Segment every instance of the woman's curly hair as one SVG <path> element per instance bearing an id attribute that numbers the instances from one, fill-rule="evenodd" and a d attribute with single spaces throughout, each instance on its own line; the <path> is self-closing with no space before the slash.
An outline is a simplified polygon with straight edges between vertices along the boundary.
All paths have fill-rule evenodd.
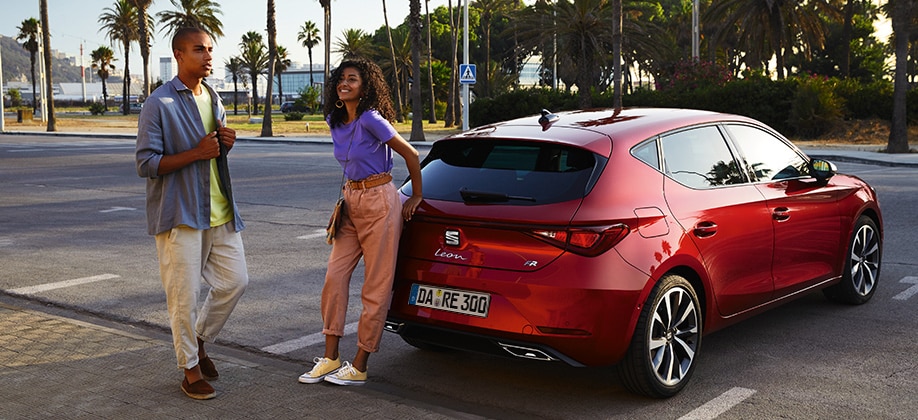
<path id="1" fill-rule="evenodd" d="M 329 121 L 331 128 L 343 125 L 347 112 L 346 108 L 337 108 L 335 104 L 339 99 L 337 91 L 338 83 L 345 68 L 355 68 L 359 72 L 363 86 L 362 96 L 357 108 L 357 117 L 368 109 L 375 109 L 382 117 L 391 122 L 395 119 L 397 115 L 393 106 L 388 85 L 379 66 L 370 60 L 359 58 L 352 58 L 344 61 L 330 73 L 330 77 L 325 83 L 324 91 L 325 101 L 323 109 L 323 114 Z"/>

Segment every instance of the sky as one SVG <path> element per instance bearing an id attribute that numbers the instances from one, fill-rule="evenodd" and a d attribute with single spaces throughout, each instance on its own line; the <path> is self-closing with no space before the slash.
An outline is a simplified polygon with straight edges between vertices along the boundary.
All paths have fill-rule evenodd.
<path id="1" fill-rule="evenodd" d="M 83 65 L 90 67 L 90 52 L 100 46 L 111 46 L 118 60 L 114 63 L 119 69 L 123 68 L 124 54 L 119 44 L 113 47 L 103 33 L 98 31 L 98 19 L 105 9 L 113 7 L 115 0 L 47 0 L 52 49 L 79 58 L 81 43 L 83 48 Z M 216 0 L 220 5 L 224 36 L 215 40 L 214 50 L 215 76 L 223 77 L 222 63 L 239 52 L 239 43 L 243 34 L 249 31 L 257 31 L 266 36 L 267 2 L 263 0 Z M 275 0 L 277 36 L 277 43 L 288 49 L 288 57 L 293 61 L 308 66 L 309 62 L 307 51 L 296 38 L 303 22 L 312 21 L 317 25 L 323 38 L 324 14 L 318 0 Z M 382 0 L 332 0 L 332 40 L 333 46 L 345 29 L 361 29 L 371 34 L 385 23 L 382 11 Z M 0 34 L 14 38 L 23 20 L 32 17 L 40 20 L 39 0 L 0 0 Z M 170 41 L 157 28 L 156 37 L 151 41 L 150 70 L 154 82 L 159 76 L 159 57 L 172 56 Z M 403 22 L 409 12 L 408 0 L 387 0 L 386 5 L 390 26 L 396 26 Z M 138 46 L 135 42 L 131 48 L 130 64 L 132 76 L 142 75 L 142 62 Z M 148 12 L 154 15 L 162 10 L 177 10 L 169 0 L 155 0 Z M 324 38 L 323 43 L 313 49 L 313 64 L 324 64 Z M 429 9 L 448 5 L 448 0 L 429 0 Z M 454 8 L 461 0 L 452 0 Z M 333 55 L 332 64 L 338 61 Z M 422 15 L 425 10 L 422 0 Z"/>

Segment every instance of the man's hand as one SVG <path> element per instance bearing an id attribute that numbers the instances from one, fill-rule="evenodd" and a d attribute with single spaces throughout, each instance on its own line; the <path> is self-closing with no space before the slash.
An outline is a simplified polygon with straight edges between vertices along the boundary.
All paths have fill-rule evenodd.
<path id="1" fill-rule="evenodd" d="M 218 120 L 219 126 L 217 130 L 217 136 L 220 142 L 226 147 L 228 152 L 233 147 L 236 137 L 236 132 L 232 129 L 224 126 L 222 122 Z"/>
<path id="2" fill-rule="evenodd" d="M 220 150 L 218 136 L 218 130 L 213 132 L 209 133 L 203 138 L 199 142 L 195 149 L 197 157 L 197 160 L 206 160 L 215 158 L 220 155 Z"/>

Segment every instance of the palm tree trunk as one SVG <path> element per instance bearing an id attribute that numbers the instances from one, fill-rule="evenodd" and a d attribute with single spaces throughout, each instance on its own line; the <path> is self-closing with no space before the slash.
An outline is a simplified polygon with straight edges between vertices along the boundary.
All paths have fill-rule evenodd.
<path id="1" fill-rule="evenodd" d="M 396 117 L 398 122 L 401 124 L 404 120 L 402 113 L 403 106 L 401 100 L 399 80 L 399 68 L 395 53 L 394 45 L 391 34 L 391 29 L 388 22 L 386 4 L 385 0 L 381 1 L 383 6 L 384 20 L 391 52 L 393 71 L 393 78 L 395 85 L 394 91 L 395 95 Z"/>
<path id="2" fill-rule="evenodd" d="M 122 94 L 122 115 L 130 115 L 130 70 L 129 66 L 130 48 L 130 41 L 126 39 L 123 43 L 123 47 L 125 52 L 125 64 Z"/>
<path id="3" fill-rule="evenodd" d="M 33 116 L 37 111 L 36 88 L 35 62 L 36 52 L 31 52 L 30 55 L 31 70 L 32 92 L 32 98 Z"/>
<path id="4" fill-rule="evenodd" d="M 237 103 L 238 101 L 237 96 L 238 98 L 238 78 L 236 74 L 234 72 L 233 77 L 234 92 L 233 101 L 233 105 L 234 115 L 238 115 Z"/>
<path id="5" fill-rule="evenodd" d="M 431 25 L 429 9 L 429 0 L 425 0 L 425 6 L 427 29 L 427 65 L 430 90 L 430 118 L 428 122 L 434 125 L 437 121 L 436 112 L 436 100 L 434 88 L 435 87 L 432 70 L 432 48 Z"/>
<path id="6" fill-rule="evenodd" d="M 47 0 L 40 0 L 40 10 L 42 26 L 44 64 L 46 77 L 47 103 L 46 102 L 47 118 L 47 131 L 52 132 L 56 131 L 56 126 L 54 106 L 53 93 L 52 64 L 50 37 L 50 31 Z"/>
<path id="7" fill-rule="evenodd" d="M 444 123 L 444 127 L 451 127 L 455 125 L 457 120 L 456 115 L 456 111 L 458 107 L 458 25 L 455 18 L 454 11 L 451 0 L 449 0 L 448 5 L 450 20 L 451 48 L 452 48 L 451 61 L 450 81 L 446 112 Z"/>
<path id="8" fill-rule="evenodd" d="M 412 52 L 412 73 L 415 81 L 411 84 L 412 108 L 413 117 L 412 120 L 412 128 L 410 138 L 411 141 L 425 141 L 423 126 L 423 112 L 421 96 L 420 63 L 421 36 L 420 5 L 420 0 L 410 0 L 410 13 L 409 17 L 410 37 Z"/>
<path id="9" fill-rule="evenodd" d="M 909 152 L 907 124 L 907 98 L 908 82 L 907 67 L 908 63 L 910 18 L 910 7 L 915 0 L 890 0 L 892 25 L 896 57 L 896 62 L 894 78 L 893 109 L 891 128 L 886 151 L 890 153 L 905 153 Z"/>
<path id="10" fill-rule="evenodd" d="M 276 34 L 275 15 L 275 7 L 274 0 L 267 0 L 267 29 L 269 52 L 268 73 L 266 89 L 266 95 L 264 117 L 262 125 L 261 137 L 273 137 L 272 121 L 271 119 L 272 105 L 273 81 L 277 56 Z"/>
<path id="11" fill-rule="evenodd" d="M 613 31 L 612 35 L 613 51 L 613 107 L 617 109 L 622 108 L 622 29 L 623 19 L 622 4 L 622 0 L 612 0 L 613 20 Z"/>

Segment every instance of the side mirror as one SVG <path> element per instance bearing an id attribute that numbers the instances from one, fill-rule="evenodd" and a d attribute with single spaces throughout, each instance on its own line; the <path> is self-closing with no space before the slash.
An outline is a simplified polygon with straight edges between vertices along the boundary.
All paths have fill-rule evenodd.
<path id="1" fill-rule="evenodd" d="M 832 163 L 823 159 L 814 159 L 809 162 L 808 166 L 811 175 L 821 183 L 825 182 L 837 173 L 837 167 Z"/>

